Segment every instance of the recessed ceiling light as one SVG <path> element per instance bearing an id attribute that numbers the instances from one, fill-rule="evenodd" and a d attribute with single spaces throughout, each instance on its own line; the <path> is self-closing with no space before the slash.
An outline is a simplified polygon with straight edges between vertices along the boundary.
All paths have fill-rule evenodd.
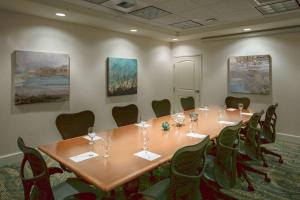
<path id="1" fill-rule="evenodd" d="M 251 31 L 253 29 L 249 28 L 245 28 L 242 30 L 247 31 Z"/>
<path id="2" fill-rule="evenodd" d="M 178 38 L 174 38 L 171 40 L 175 41 L 178 41 Z"/>
<path id="3" fill-rule="evenodd" d="M 132 29 L 129 31 L 133 32 L 137 32 L 139 30 L 136 29 Z"/>
<path id="4" fill-rule="evenodd" d="M 64 13 L 56 13 L 56 16 L 65 17 L 67 15 Z"/>

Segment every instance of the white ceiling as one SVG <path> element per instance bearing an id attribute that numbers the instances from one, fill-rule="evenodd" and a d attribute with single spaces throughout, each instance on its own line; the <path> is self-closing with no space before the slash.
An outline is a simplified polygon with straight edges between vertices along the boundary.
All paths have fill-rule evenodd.
<path id="1" fill-rule="evenodd" d="M 118 11 L 109 7 L 122 0 L 110 0 L 100 5 L 98 5 L 81 0 L 0 0 L 0 9 L 8 10 L 12 11 L 59 20 L 94 26 L 125 33 L 141 35 L 167 41 L 171 41 L 172 38 L 176 37 L 183 40 L 229 34 L 233 34 L 243 32 L 243 28 L 249 27 L 254 31 L 294 26 L 300 25 L 300 9 L 271 15 L 263 15 L 254 7 L 258 6 L 255 0 L 137 0 L 137 5 L 129 11 L 136 10 L 149 6 L 153 6 L 171 13 L 169 15 L 150 20 L 135 16 L 129 13 Z M 189 20 L 205 25 L 189 29 L 180 29 L 170 25 L 172 24 Z M 55 16 L 55 12 L 62 12 L 66 13 L 67 17 L 59 17 Z M 210 18 L 214 18 L 218 21 L 211 23 L 206 21 Z M 132 28 L 138 29 L 138 33 L 129 33 Z"/>

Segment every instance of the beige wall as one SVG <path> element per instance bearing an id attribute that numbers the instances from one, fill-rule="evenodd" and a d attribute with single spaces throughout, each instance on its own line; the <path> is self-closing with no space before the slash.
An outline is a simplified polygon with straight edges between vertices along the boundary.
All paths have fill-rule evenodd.
<path id="1" fill-rule="evenodd" d="M 300 116 L 299 118 L 300 108 L 299 104 L 300 94 L 300 32 L 290 33 L 244 38 L 226 38 L 215 40 L 205 40 L 207 41 L 196 40 L 178 43 L 174 44 L 172 51 L 173 56 L 203 54 L 203 70 L 202 99 L 204 104 L 215 104 L 219 105 L 224 104 L 224 99 L 229 94 L 227 86 L 227 61 L 230 56 L 240 56 L 247 55 L 268 54 L 272 56 L 272 91 L 271 95 L 253 95 L 231 94 L 238 96 L 249 96 L 252 101 L 251 107 L 255 110 L 264 109 L 270 104 L 278 102 L 279 106 L 278 112 L 279 116 L 278 125 L 278 132 L 281 132 L 300 136 L 299 126 L 300 122 Z"/>
<path id="2" fill-rule="evenodd" d="M 61 138 L 54 124 L 56 116 L 63 112 L 77 112 L 86 109 L 94 111 L 96 118 L 96 130 L 105 130 L 116 126 L 111 115 L 111 108 L 116 105 L 122 105 L 130 103 L 135 103 L 140 107 L 140 111 L 144 118 L 155 117 L 150 104 L 152 99 L 171 98 L 171 53 L 170 44 L 141 37 L 106 31 L 78 25 L 0 11 L 0 92 L 1 96 L 0 105 L 0 156 L 17 152 L 16 140 L 17 136 L 22 136 L 29 145 L 35 146 L 42 143 L 48 143 Z M 14 106 L 13 101 L 12 83 L 11 79 L 12 75 L 11 54 L 16 50 L 24 50 L 66 53 L 70 55 L 71 69 L 70 101 L 65 103 L 52 103 Z M 106 97 L 105 77 L 106 58 L 110 56 L 115 57 L 138 58 L 138 95 L 109 98 Z"/>

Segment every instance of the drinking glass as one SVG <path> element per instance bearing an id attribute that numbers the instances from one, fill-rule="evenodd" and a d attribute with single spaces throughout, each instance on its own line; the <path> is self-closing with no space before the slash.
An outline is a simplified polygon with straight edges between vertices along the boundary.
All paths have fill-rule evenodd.
<path id="1" fill-rule="evenodd" d="M 240 114 L 242 112 L 243 108 L 243 104 L 241 103 L 238 104 L 238 109 L 240 110 Z"/>
<path id="2" fill-rule="evenodd" d="M 143 145 L 142 149 L 145 151 L 149 150 L 148 149 L 148 145 L 149 139 L 148 134 L 146 130 L 145 129 L 142 133 L 143 141 Z"/>
<path id="3" fill-rule="evenodd" d="M 142 129 L 145 129 L 146 123 L 146 121 L 143 121 L 141 115 L 140 117 L 139 124 L 141 125 Z"/>
<path id="4" fill-rule="evenodd" d="M 90 139 L 89 145 L 90 143 L 90 145 L 94 144 L 94 139 L 96 135 L 96 133 L 94 131 L 94 127 L 89 127 L 88 130 L 88 135 Z"/>
<path id="5" fill-rule="evenodd" d="M 106 158 L 110 157 L 110 153 L 111 143 L 110 139 L 111 141 L 110 134 L 108 133 L 106 133 L 103 139 L 103 157 Z"/>
<path id="6" fill-rule="evenodd" d="M 221 121 L 224 119 L 224 111 L 221 107 L 218 111 L 218 120 Z"/>

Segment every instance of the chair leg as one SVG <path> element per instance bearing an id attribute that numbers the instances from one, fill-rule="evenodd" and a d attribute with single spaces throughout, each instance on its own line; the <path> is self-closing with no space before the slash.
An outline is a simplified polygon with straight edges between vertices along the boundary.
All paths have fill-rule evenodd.
<path id="1" fill-rule="evenodd" d="M 278 157 L 279 157 L 279 163 L 281 163 L 282 165 L 283 161 L 282 156 L 277 153 L 274 152 L 267 149 L 263 147 L 261 149 L 263 153 L 271 155 Z"/>
<path id="2" fill-rule="evenodd" d="M 255 173 L 262 175 L 265 177 L 265 181 L 268 182 L 272 181 L 271 180 L 268 176 L 267 173 L 263 172 L 251 167 L 244 164 L 241 164 L 241 166 L 244 170 Z"/>
<path id="3" fill-rule="evenodd" d="M 268 165 L 263 154 L 261 154 L 261 156 L 263 163 L 263 167 L 268 167 Z"/>
<path id="4" fill-rule="evenodd" d="M 248 184 L 248 190 L 249 192 L 253 192 L 254 190 L 254 188 L 248 176 L 245 171 L 241 166 L 240 168 L 239 166 L 238 171 L 241 177 L 242 175 Z"/>

